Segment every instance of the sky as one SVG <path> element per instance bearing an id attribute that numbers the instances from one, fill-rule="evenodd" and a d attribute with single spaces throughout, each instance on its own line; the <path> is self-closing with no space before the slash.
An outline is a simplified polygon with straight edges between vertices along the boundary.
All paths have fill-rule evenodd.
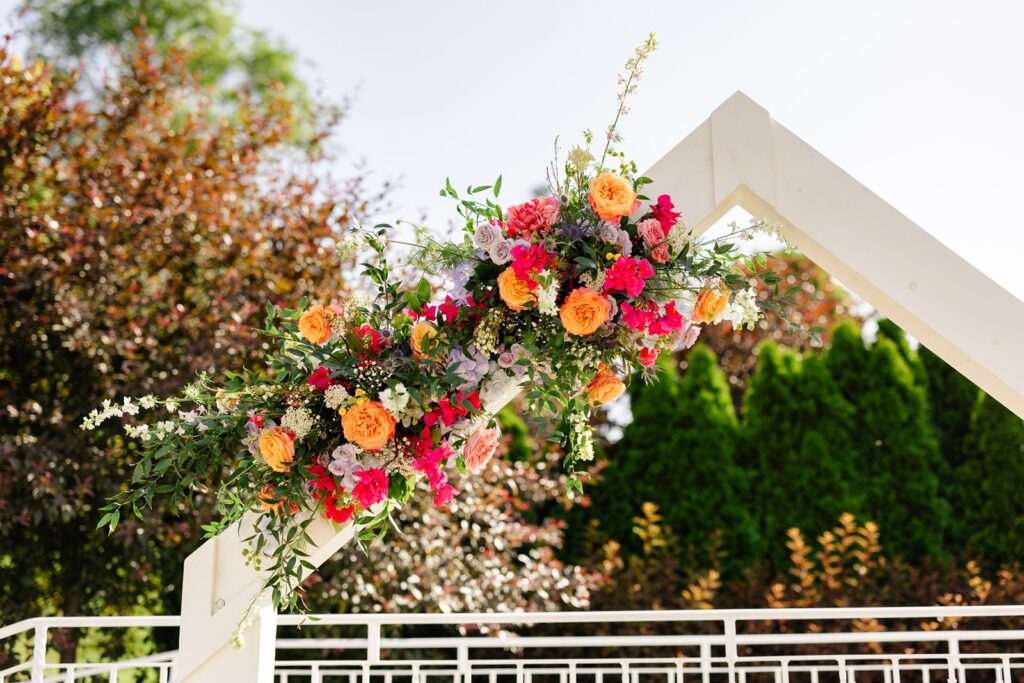
<path id="1" fill-rule="evenodd" d="M 586 0 L 491 2 L 394 0 L 387 2 L 240 0 L 241 22 L 278 36 L 300 54 L 302 71 L 330 100 L 355 95 L 354 105 L 340 129 L 338 171 L 346 175 L 357 161 L 365 161 L 376 177 L 400 182 L 391 199 L 394 217 L 419 218 L 442 229 L 455 212 L 437 193 L 448 175 L 457 187 L 488 183 L 502 173 L 505 204 L 527 199 L 541 182 L 557 135 L 565 148 L 578 142 L 582 129 L 603 130 L 615 112 L 618 74 L 635 46 L 654 30 L 662 44 L 649 63 L 621 128 L 625 149 L 643 170 L 672 148 L 731 94 L 740 89 L 767 109 L 773 117 L 1017 296 L 1024 299 L 1024 275 L 1019 265 L 1024 247 L 1024 215 L 1013 199 L 1024 194 L 1024 2 L 921 0 L 842 2 L 829 0 L 678 2 Z M 674 198 L 685 214 L 686 197 Z M 0 0 L 0 12 L 14 3 Z"/>
<path id="2" fill-rule="evenodd" d="M 645 169 L 682 139 L 732 93 L 741 90 L 765 107 L 779 121 L 1017 296 L 1024 299 L 1024 278 L 1019 263 L 1024 246 L 1024 216 L 1012 198 L 1024 194 L 1024 3 L 940 0 L 887 2 L 780 1 L 654 2 L 650 1 L 382 2 L 243 0 L 242 21 L 278 35 L 300 53 L 305 71 L 330 99 L 355 93 L 354 107 L 340 130 L 343 164 L 362 158 L 378 176 L 401 180 L 393 199 L 396 215 L 415 218 L 423 210 L 431 225 L 444 226 L 453 211 L 437 194 L 447 175 L 458 187 L 489 182 L 502 173 L 505 203 L 526 199 L 543 178 L 556 135 L 566 147 L 578 142 L 581 129 L 602 130 L 614 115 L 617 77 L 634 46 L 655 30 L 661 45 L 650 61 L 621 128 L 626 151 Z"/>

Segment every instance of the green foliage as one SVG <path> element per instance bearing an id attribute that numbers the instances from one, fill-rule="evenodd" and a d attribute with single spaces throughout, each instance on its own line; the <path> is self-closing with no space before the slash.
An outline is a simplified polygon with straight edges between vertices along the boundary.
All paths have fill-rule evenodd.
<path id="1" fill-rule="evenodd" d="M 506 406 L 497 415 L 503 436 L 507 442 L 507 451 L 505 457 L 515 462 L 525 462 L 531 460 L 538 450 L 538 444 L 531 434 L 530 428 L 512 407 Z"/>
<path id="2" fill-rule="evenodd" d="M 869 348 L 865 345 L 856 326 L 847 322 L 836 329 L 827 358 L 827 364 L 843 395 L 856 410 L 852 443 L 859 455 L 859 479 L 864 493 L 864 512 L 869 519 L 876 520 L 883 530 L 883 544 L 893 553 L 914 560 L 945 555 L 943 540 L 949 517 L 947 503 L 941 496 L 939 483 L 943 478 L 944 469 L 930 421 L 927 396 L 897 343 L 883 335 Z"/>
<path id="3" fill-rule="evenodd" d="M 911 346 L 903 330 L 892 321 L 888 319 L 880 319 L 878 323 L 877 337 L 890 340 L 896 347 L 901 358 L 906 362 L 912 373 L 916 384 L 920 387 L 926 388 L 928 384 L 928 373 L 919 354 Z"/>
<path id="4" fill-rule="evenodd" d="M 972 414 L 978 401 L 980 390 L 976 385 L 924 346 L 917 351 L 927 376 L 932 421 L 939 443 L 939 448 L 947 467 L 951 470 L 963 464 L 968 458 L 967 441 L 971 426 Z"/>
<path id="5" fill-rule="evenodd" d="M 222 97 L 233 102 L 240 83 L 261 97 L 285 97 L 304 115 L 311 113 L 311 101 L 305 84 L 298 74 L 295 52 L 263 32 L 240 25 L 236 18 L 234 6 L 226 0 L 26 0 L 25 5 L 29 12 L 30 28 L 38 52 L 57 61 L 94 57 L 107 48 L 120 48 L 134 44 L 140 31 L 152 37 L 161 54 L 177 48 L 187 53 L 187 65 L 204 86 L 215 87 Z"/>
<path id="6" fill-rule="evenodd" d="M 742 462 L 752 476 L 752 494 L 764 552 L 775 567 L 785 559 L 784 541 L 787 530 L 794 527 L 824 531 L 843 512 L 857 512 L 862 507 L 862 491 L 856 465 L 858 453 L 850 446 L 854 425 L 852 408 L 840 393 L 819 357 L 808 357 L 802 363 L 795 353 L 768 342 L 760 346 L 760 363 L 745 396 L 745 416 L 743 430 Z"/>
<path id="7" fill-rule="evenodd" d="M 1024 556 L 1024 481 L 1024 422 L 990 396 L 983 395 L 977 404 L 965 450 L 967 458 L 956 470 L 953 478 L 955 534 L 957 545 L 966 549 L 969 557 L 981 558 L 988 567 L 1020 562 Z"/>
<path id="8" fill-rule="evenodd" d="M 603 519 L 603 530 L 615 539 L 632 539 L 630 520 L 645 502 L 656 503 L 666 523 L 676 532 L 683 559 L 690 567 L 707 565 L 718 538 L 728 554 L 726 570 L 737 570 L 750 555 L 756 535 L 745 505 L 745 479 L 734 461 L 738 427 L 727 384 L 712 352 L 698 346 L 689 354 L 689 365 L 682 381 L 673 363 L 662 361 L 658 381 L 648 384 L 633 382 L 631 393 L 633 420 L 613 452 L 602 483 L 594 492 L 594 509 Z"/>

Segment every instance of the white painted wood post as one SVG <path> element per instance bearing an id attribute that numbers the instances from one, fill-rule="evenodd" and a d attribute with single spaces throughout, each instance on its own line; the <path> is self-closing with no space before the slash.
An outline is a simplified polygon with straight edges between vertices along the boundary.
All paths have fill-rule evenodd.
<path id="1" fill-rule="evenodd" d="M 180 635 L 175 680 L 179 683 L 227 683 L 232 680 L 256 683 L 272 683 L 274 674 L 276 629 L 276 613 L 267 596 L 258 605 L 255 621 L 244 632 L 245 648 L 238 649 L 231 640 L 238 625 L 265 581 L 265 574 L 247 566 L 242 552 L 246 545 L 242 540 L 252 535 L 254 522 L 259 516 L 251 513 L 218 537 L 208 540 L 185 560 Z M 318 518 L 307 529 L 314 543 L 308 559 L 315 566 L 319 566 L 354 538 L 356 527 L 353 523 L 339 529 L 329 521 Z"/>

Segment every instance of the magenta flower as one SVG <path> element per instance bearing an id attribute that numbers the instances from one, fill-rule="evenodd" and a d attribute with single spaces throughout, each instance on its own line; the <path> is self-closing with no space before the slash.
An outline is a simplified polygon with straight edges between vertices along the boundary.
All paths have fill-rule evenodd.
<path id="1" fill-rule="evenodd" d="M 650 209 L 654 218 L 658 220 L 666 236 L 668 235 L 672 227 L 677 224 L 681 214 L 674 211 L 674 206 L 668 194 L 659 195 L 657 204 L 651 205 Z"/>
<path id="2" fill-rule="evenodd" d="M 648 260 L 644 258 L 632 258 L 624 257 L 616 260 L 614 264 L 606 271 L 606 278 L 603 289 L 605 293 L 617 291 L 625 291 L 628 296 L 633 297 L 639 296 L 643 290 L 647 279 L 653 277 L 655 273 L 653 268 Z"/>
<path id="3" fill-rule="evenodd" d="M 359 482 L 352 489 L 351 494 L 363 508 L 368 508 L 386 498 L 388 494 L 388 477 L 382 468 L 372 468 L 354 473 Z"/>

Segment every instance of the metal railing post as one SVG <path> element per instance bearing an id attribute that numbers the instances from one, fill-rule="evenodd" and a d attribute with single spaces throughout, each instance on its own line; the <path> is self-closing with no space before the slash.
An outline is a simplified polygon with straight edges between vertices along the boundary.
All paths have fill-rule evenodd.
<path id="1" fill-rule="evenodd" d="M 948 642 L 949 659 L 948 657 L 948 683 L 957 683 L 956 669 L 959 663 L 959 641 L 955 639 L 950 639 Z"/>
<path id="2" fill-rule="evenodd" d="M 368 662 L 376 664 L 380 662 L 381 650 L 380 641 L 381 643 L 381 626 L 379 622 L 369 622 L 367 625 L 368 640 L 367 657 Z"/>
<path id="3" fill-rule="evenodd" d="M 736 618 L 724 619 L 723 626 L 723 631 L 725 638 L 725 654 L 728 670 L 728 683 L 736 683 L 736 667 L 738 660 Z"/>
<path id="4" fill-rule="evenodd" d="M 467 646 L 463 645 L 459 645 L 457 648 L 457 660 L 458 680 L 462 683 L 467 683 L 472 679 L 469 675 L 469 651 Z"/>
<path id="5" fill-rule="evenodd" d="M 711 673 L 711 646 L 709 642 L 700 643 L 701 676 L 702 683 L 710 683 Z"/>
<path id="6" fill-rule="evenodd" d="M 45 671 L 47 648 L 47 628 L 41 625 L 35 627 L 33 641 L 32 672 L 31 677 L 32 683 L 42 683 Z"/>

